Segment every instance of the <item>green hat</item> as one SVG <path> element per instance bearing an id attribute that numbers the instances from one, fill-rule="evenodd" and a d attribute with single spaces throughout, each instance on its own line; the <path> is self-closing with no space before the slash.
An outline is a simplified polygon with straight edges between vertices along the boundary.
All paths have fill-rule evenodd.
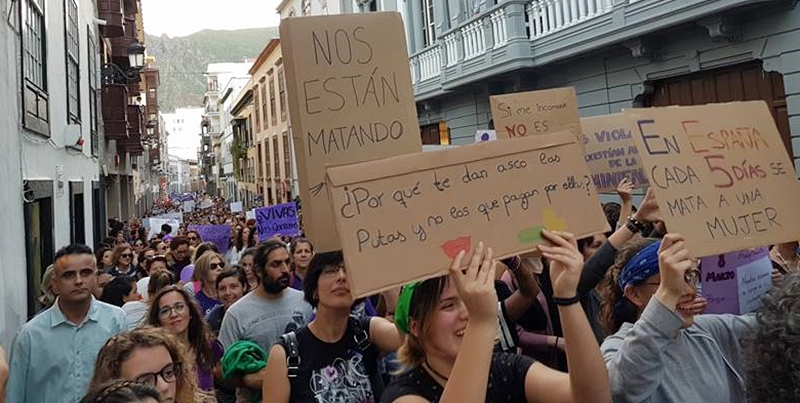
<path id="1" fill-rule="evenodd" d="M 396 308 L 394 314 L 395 323 L 398 328 L 406 334 L 410 334 L 410 323 L 409 316 L 411 303 L 415 289 L 421 284 L 421 282 L 409 283 L 403 287 L 399 296 Z"/>

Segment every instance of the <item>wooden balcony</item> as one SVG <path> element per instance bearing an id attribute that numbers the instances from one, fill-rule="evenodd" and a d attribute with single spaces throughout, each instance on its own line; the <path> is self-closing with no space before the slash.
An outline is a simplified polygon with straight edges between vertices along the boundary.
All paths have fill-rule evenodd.
<path id="1" fill-rule="evenodd" d="M 128 139 L 127 101 L 128 97 L 127 87 L 122 84 L 107 84 L 102 87 L 102 112 L 105 136 L 109 139 Z"/>
<path id="2" fill-rule="evenodd" d="M 136 26 L 135 19 L 125 15 L 124 22 L 124 35 L 116 37 L 110 39 L 111 47 L 111 55 L 115 63 L 124 69 L 129 66 L 128 55 L 128 49 L 131 44 L 136 41 Z"/>
<path id="3" fill-rule="evenodd" d="M 100 32 L 103 37 L 110 38 L 120 37 L 124 35 L 124 29 L 123 6 L 122 0 L 97 0 L 98 14 L 98 18 L 105 21 L 106 25 L 99 25 Z"/>
<path id="4" fill-rule="evenodd" d="M 127 84 L 129 96 L 134 97 L 138 96 L 141 92 L 141 88 L 140 84 L 137 82 L 135 83 L 131 83 Z"/>
<path id="5" fill-rule="evenodd" d="M 123 3 L 126 15 L 134 15 L 138 13 L 139 12 L 137 2 L 137 0 L 124 0 Z"/>
<path id="6" fill-rule="evenodd" d="M 130 139 L 136 139 L 140 142 L 142 137 L 144 128 L 144 117 L 142 113 L 142 107 L 135 105 L 127 105 L 128 129 L 128 134 Z"/>
<path id="7" fill-rule="evenodd" d="M 146 86 L 148 90 L 153 89 L 157 89 L 160 85 L 160 75 L 158 69 L 148 68 L 144 70 Z"/>

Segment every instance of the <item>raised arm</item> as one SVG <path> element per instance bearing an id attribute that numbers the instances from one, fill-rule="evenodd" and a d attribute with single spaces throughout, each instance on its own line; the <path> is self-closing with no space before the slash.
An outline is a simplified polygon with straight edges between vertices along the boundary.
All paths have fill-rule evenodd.
<path id="1" fill-rule="evenodd" d="M 491 247 L 486 250 L 482 242 L 477 245 L 466 271 L 463 273 L 461 262 L 465 253 L 461 251 L 454 259 L 450 268 L 450 278 L 466 308 L 469 313 L 469 320 L 459 352 L 440 400 L 443 403 L 481 403 L 485 401 L 494 342 L 497 326 L 497 296 L 494 286 L 495 264 Z"/>
<path id="2" fill-rule="evenodd" d="M 526 397 L 529 402 L 611 402 L 608 374 L 587 318 L 577 298 L 577 288 L 583 265 L 583 258 L 578 249 L 574 236 L 570 233 L 543 231 L 543 235 L 551 245 L 541 245 L 540 249 L 550 262 L 551 277 L 554 293 L 554 300 L 558 306 L 566 347 L 567 362 L 571 371 L 567 375 L 550 369 L 540 364 L 533 364 L 526 377 Z"/>

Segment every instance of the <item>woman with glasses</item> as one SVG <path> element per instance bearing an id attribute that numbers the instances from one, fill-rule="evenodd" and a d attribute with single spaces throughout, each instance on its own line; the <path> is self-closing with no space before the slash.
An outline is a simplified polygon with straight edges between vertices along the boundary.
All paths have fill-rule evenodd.
<path id="1" fill-rule="evenodd" d="M 218 298 L 218 294 L 216 286 L 217 278 L 226 266 L 224 258 L 219 254 L 212 252 L 208 252 L 199 257 L 194 263 L 195 269 L 193 275 L 194 280 L 199 283 L 199 289 L 195 289 L 195 296 L 199 304 L 204 317 L 215 307 L 221 304 Z"/>
<path id="2" fill-rule="evenodd" d="M 183 362 L 196 372 L 199 388 L 203 390 L 213 390 L 214 386 L 213 371 L 223 354 L 222 347 L 217 340 L 213 339 L 208 325 L 205 321 L 198 305 L 193 296 L 181 286 L 174 285 L 163 288 L 153 299 L 147 317 L 147 324 L 152 326 L 161 327 L 179 339 L 187 350 L 189 359 Z"/>
<path id="3" fill-rule="evenodd" d="M 157 389 L 163 403 L 194 403 L 204 401 L 204 395 L 198 392 L 196 379 L 192 372 L 192 366 L 182 364 L 188 360 L 186 350 L 176 338 L 164 330 L 147 326 L 111 337 L 100 350 L 95 364 L 94 373 L 89 386 L 90 390 L 114 379 L 134 380 Z"/>
<path id="4" fill-rule="evenodd" d="M 644 239 L 630 241 L 620 249 L 612 266 L 602 284 L 603 301 L 601 319 L 610 335 L 603 343 L 601 348 L 609 374 L 614 402 L 700 402 L 705 401 L 746 402 L 742 353 L 739 340 L 752 331 L 756 323 L 753 315 L 695 315 L 694 303 L 700 281 L 700 273 L 683 237 L 678 234 L 667 234 L 662 240 Z M 623 313 L 632 311 L 634 317 L 623 318 Z"/>
<path id="5" fill-rule="evenodd" d="M 198 231 L 194 230 L 191 230 L 186 233 L 186 238 L 189 243 L 191 249 L 192 248 L 196 248 L 199 244 L 203 242 L 201 237 Z"/>
<path id="6" fill-rule="evenodd" d="M 132 249 L 130 245 L 125 243 L 114 246 L 112 253 L 112 268 L 107 271 L 112 277 L 125 276 L 132 277 L 136 275 L 136 271 L 133 265 L 133 257 L 134 257 Z"/>
<path id="7" fill-rule="evenodd" d="M 269 402 L 379 402 L 383 389 L 383 383 L 378 365 L 379 355 L 398 349 L 402 342 L 402 335 L 394 324 L 381 317 L 352 317 L 350 312 L 355 302 L 347 281 L 342 252 L 327 252 L 318 254 L 312 259 L 304 283 L 304 299 L 316 309 L 316 317 L 307 325 L 293 332 L 283 335 L 271 349 L 262 384 L 262 396 L 270 396 Z"/>

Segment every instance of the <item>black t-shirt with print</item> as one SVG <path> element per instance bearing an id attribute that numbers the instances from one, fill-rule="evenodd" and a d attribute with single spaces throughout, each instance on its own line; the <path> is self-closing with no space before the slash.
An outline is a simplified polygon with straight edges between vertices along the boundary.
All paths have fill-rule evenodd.
<path id="1" fill-rule="evenodd" d="M 356 319 L 351 317 L 345 334 L 338 342 L 328 343 L 319 339 L 305 326 L 296 331 L 300 363 L 294 378 L 289 378 L 291 387 L 290 403 L 323 402 L 356 402 L 370 403 L 379 401 L 384 386 L 377 368 L 379 350 L 371 343 L 363 352 L 356 342 Z M 369 319 L 361 319 L 358 324 L 368 336 L 369 328 Z M 288 355 L 288 350 L 281 338 L 277 344 L 283 346 Z"/>
<path id="2" fill-rule="evenodd" d="M 535 361 L 529 357 L 510 353 L 495 353 L 492 358 L 485 402 L 490 403 L 525 402 L 525 378 L 528 370 Z M 391 403 L 400 397 L 412 395 L 421 397 L 431 402 L 439 402 L 444 388 L 420 365 L 395 378 L 387 387 L 383 394 L 381 403 Z"/>

